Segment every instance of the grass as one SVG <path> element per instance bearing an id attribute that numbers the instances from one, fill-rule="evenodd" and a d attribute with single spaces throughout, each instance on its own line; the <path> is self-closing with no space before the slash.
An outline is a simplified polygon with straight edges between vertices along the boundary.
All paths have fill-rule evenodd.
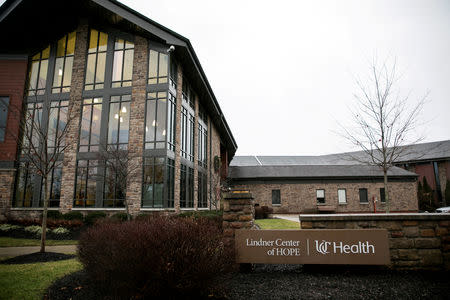
<path id="1" fill-rule="evenodd" d="M 52 282 L 68 274 L 82 269 L 82 264 L 75 259 L 70 259 L 61 261 L 42 263 L 7 265 L 0 265 L 0 299 L 42 299 L 45 292 Z"/>
<path id="2" fill-rule="evenodd" d="M 0 237 L 0 247 L 12 247 L 33 246 L 40 246 L 40 239 L 26 239 L 18 238 L 4 237 Z M 46 246 L 63 245 L 74 245 L 78 244 L 78 240 L 47 240 L 46 242 Z"/>
<path id="3" fill-rule="evenodd" d="M 276 229 L 300 229 L 300 224 L 297 222 L 288 220 L 280 219 L 257 219 L 259 220 L 255 220 L 255 222 L 260 228 L 265 230 Z"/>

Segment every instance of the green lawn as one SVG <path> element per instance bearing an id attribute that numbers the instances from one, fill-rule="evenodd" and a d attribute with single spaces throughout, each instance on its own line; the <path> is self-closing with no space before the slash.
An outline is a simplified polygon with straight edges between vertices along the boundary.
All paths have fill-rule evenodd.
<path id="1" fill-rule="evenodd" d="M 300 229 L 300 224 L 297 222 L 288 220 L 280 219 L 259 219 L 254 222 L 262 229 Z"/>
<path id="2" fill-rule="evenodd" d="M 7 265 L 0 265 L 0 299 L 42 299 L 43 295 L 49 286 L 56 280 L 64 276 L 65 275 L 82 269 L 82 265 L 75 259 L 70 259 L 61 261 L 42 263 Z"/>
<path id="3" fill-rule="evenodd" d="M 40 240 L 38 239 L 24 239 L 18 238 L 4 237 L 0 237 L 0 247 L 11 247 L 32 246 L 40 246 Z M 74 245 L 78 244 L 78 240 L 47 240 L 46 242 L 46 246 L 63 245 Z"/>

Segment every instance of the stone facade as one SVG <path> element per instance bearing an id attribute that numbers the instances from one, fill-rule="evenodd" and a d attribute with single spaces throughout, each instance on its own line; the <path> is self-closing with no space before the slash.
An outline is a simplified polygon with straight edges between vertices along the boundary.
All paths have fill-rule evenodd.
<path id="1" fill-rule="evenodd" d="M 236 190 L 224 194 L 223 201 L 223 223 L 222 225 L 224 237 L 224 243 L 229 247 L 234 247 L 235 230 L 240 229 L 250 229 L 254 227 L 254 202 L 251 192 Z"/>
<path id="2" fill-rule="evenodd" d="M 127 185 L 126 197 L 131 215 L 137 215 L 142 211 L 159 210 L 180 212 L 180 187 L 181 113 L 183 77 L 188 75 L 183 73 L 183 66 L 177 62 L 177 99 L 175 121 L 175 150 L 173 155 L 175 163 L 174 186 L 174 208 L 154 209 L 141 209 L 143 179 L 141 175 L 143 171 L 144 137 L 145 133 L 145 113 L 148 87 L 147 80 L 149 53 L 149 40 L 135 34 L 134 39 L 134 52 L 129 125 L 129 137 L 128 141 L 129 153 L 132 157 L 130 163 L 138 168 Z M 70 122 L 66 139 L 68 146 L 65 150 L 62 166 L 61 193 L 59 210 L 64 213 L 73 209 L 74 193 L 77 168 L 78 148 L 84 88 L 84 84 L 87 60 L 87 53 L 90 25 L 87 20 L 81 20 L 76 30 L 76 37 L 69 103 Z M 221 157 L 220 149 L 221 137 L 214 124 L 222 121 L 208 115 L 208 153 L 208 191 L 207 196 L 209 209 L 219 207 L 216 200 L 219 182 L 215 176 L 209 176 L 216 174 L 213 163 L 215 156 Z M 11 210 L 15 171 L 11 169 L 0 173 L 0 189 L 2 193 L 0 200 L 0 213 L 3 218 L 7 215 L 15 217 L 38 217 L 42 209 L 38 207 L 22 208 L 12 208 L 13 212 Z M 194 205 L 192 209 L 197 210 L 198 190 L 198 125 L 199 103 L 206 100 L 196 96 L 195 101 L 194 160 L 193 164 L 194 174 Z M 124 208 L 104 208 L 98 202 L 94 208 L 77 208 L 75 209 L 84 212 L 95 210 L 104 210 L 108 212 L 124 211 Z M 20 93 L 24 92 L 24 83 L 22 82 Z M 22 71 L 26 75 L 26 64 Z M 14 152 L 17 147 L 17 142 L 14 143 Z"/>
<path id="3" fill-rule="evenodd" d="M 146 74 L 148 67 L 148 41 L 145 39 L 136 35 L 135 42 L 132 82 L 132 100 L 130 110 L 130 123 L 129 146 L 130 164 L 138 169 L 134 172 L 128 172 L 134 178 L 130 178 L 127 187 L 127 199 L 129 211 L 133 216 L 139 213 L 141 206 L 142 184 L 142 176 L 138 176 L 143 173 L 143 160 L 144 138 L 146 91 Z"/>
<path id="4" fill-rule="evenodd" d="M 373 228 L 388 229 L 388 234 L 390 251 L 391 263 L 390 267 L 397 269 L 443 269 L 450 270 L 450 215 L 446 214 L 385 214 L 381 215 L 331 215 L 327 216 L 309 215 L 300 215 L 300 226 L 302 230 L 315 229 L 369 229 Z"/>
<path id="5" fill-rule="evenodd" d="M 312 183 L 275 183 L 271 182 L 240 185 L 234 185 L 235 188 L 240 188 L 249 190 L 253 195 L 256 203 L 262 206 L 272 207 L 275 213 L 312 213 L 317 212 L 321 206 L 326 207 L 329 212 L 351 212 L 355 213 L 362 212 L 375 212 L 372 198 L 377 196 L 376 209 L 377 213 L 386 211 L 386 203 L 380 202 L 380 188 L 384 187 L 383 182 L 343 182 L 337 183 L 324 180 L 322 182 Z M 417 212 L 418 208 L 417 195 L 417 182 L 389 182 L 390 208 L 390 212 Z M 359 188 L 367 188 L 369 203 L 360 203 L 359 196 Z M 272 205 L 272 190 L 280 190 L 281 198 L 281 205 Z M 316 189 L 325 189 L 325 204 L 317 204 Z M 345 189 L 347 202 L 344 204 L 338 204 L 338 189 Z"/>
<path id="6" fill-rule="evenodd" d="M 86 52 L 88 40 L 88 26 L 87 22 L 82 22 L 76 30 L 76 35 L 75 50 L 72 74 L 71 87 L 69 106 L 69 113 L 71 121 L 68 125 L 70 127 L 67 131 L 66 142 L 68 145 L 64 152 L 64 157 L 62 174 L 61 189 L 60 208 L 62 212 L 70 211 L 73 205 L 74 189 L 74 184 L 76 176 L 76 168 L 77 148 L 79 136 L 79 126 L 82 102 L 82 92 L 84 87 L 84 83 L 86 63 Z"/>
<path id="7" fill-rule="evenodd" d="M 0 221 L 5 220 L 6 216 L 10 211 L 11 207 L 11 202 L 13 195 L 14 178 L 16 171 L 14 170 L 7 169 L 3 170 L 0 170 Z"/>

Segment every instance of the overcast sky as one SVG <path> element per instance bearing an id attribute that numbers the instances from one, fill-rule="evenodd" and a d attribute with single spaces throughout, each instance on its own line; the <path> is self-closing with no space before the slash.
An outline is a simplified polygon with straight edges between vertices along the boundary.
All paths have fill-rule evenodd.
<path id="1" fill-rule="evenodd" d="M 411 0 L 401 1 L 315 1 L 262 1 L 230 0 L 226 1 L 194 0 L 149 1 L 139 0 L 120 0 L 126 5 L 167 27 L 190 39 L 238 145 L 237 155 L 316 155 L 357 150 L 334 132 L 338 123 L 345 124 L 349 123 L 349 109 L 355 101 L 353 95 L 357 90 L 354 78 L 368 75 L 371 60 L 375 55 L 382 59 L 389 57 L 397 58 L 397 65 L 402 77 L 398 87 L 404 94 L 411 93 L 410 99 L 414 101 L 429 92 L 429 100 L 421 116 L 422 125 L 418 132 L 425 132 L 425 142 L 450 139 L 450 1 L 415 1 Z"/>
<path id="2" fill-rule="evenodd" d="M 163 25 L 190 39 L 227 120 L 238 145 L 237 155 L 315 155 L 356 150 L 333 131 L 338 123 L 347 123 L 349 116 L 348 111 L 354 101 L 353 94 L 357 91 L 354 76 L 365 76 L 369 70 L 369 63 L 375 54 L 379 58 L 396 57 L 398 69 L 402 75 L 399 87 L 404 94 L 411 93 L 410 99 L 414 101 L 429 92 L 430 102 L 426 105 L 421 117 L 424 124 L 419 131 L 425 131 L 425 141 L 450 140 L 450 1 L 260 1 L 214 1 L 208 0 L 162 1 L 121 0 L 127 5 Z"/>

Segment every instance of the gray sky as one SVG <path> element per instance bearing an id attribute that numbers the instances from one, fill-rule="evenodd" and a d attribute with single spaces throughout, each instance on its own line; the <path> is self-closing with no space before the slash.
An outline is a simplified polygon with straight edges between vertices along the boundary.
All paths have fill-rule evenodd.
<path id="1" fill-rule="evenodd" d="M 239 147 L 236 155 L 315 155 L 357 150 L 333 132 L 336 128 L 337 123 L 345 124 L 349 123 L 349 110 L 354 102 L 353 94 L 357 91 L 354 77 L 368 74 L 370 61 L 375 55 L 380 58 L 395 57 L 402 77 L 398 87 L 404 94 L 411 93 L 410 99 L 414 101 L 430 91 L 429 100 L 421 116 L 422 124 L 418 131 L 426 133 L 424 142 L 450 139 L 450 1 L 419 1 L 415 0 L 393 1 L 326 1 L 262 1 L 230 0 L 226 1 L 196 0 L 185 1 L 175 0 L 168 1 L 120 0 L 126 5 L 190 39 L 198 56 Z"/>
<path id="2" fill-rule="evenodd" d="M 348 111 L 354 100 L 353 95 L 356 91 L 354 77 L 367 75 L 369 68 L 369 63 L 375 54 L 378 58 L 397 57 L 397 65 L 402 75 L 399 87 L 404 94 L 411 92 L 410 100 L 416 100 L 430 91 L 429 100 L 421 116 L 423 124 L 419 131 L 425 131 L 425 141 L 450 140 L 450 1 L 276 1 L 214 1 L 208 0 L 170 1 L 121 0 L 127 5 L 163 25 L 189 38 L 200 60 L 239 147 L 236 155 L 315 155 L 356 150 L 333 131 L 338 123 L 348 123 Z"/>

